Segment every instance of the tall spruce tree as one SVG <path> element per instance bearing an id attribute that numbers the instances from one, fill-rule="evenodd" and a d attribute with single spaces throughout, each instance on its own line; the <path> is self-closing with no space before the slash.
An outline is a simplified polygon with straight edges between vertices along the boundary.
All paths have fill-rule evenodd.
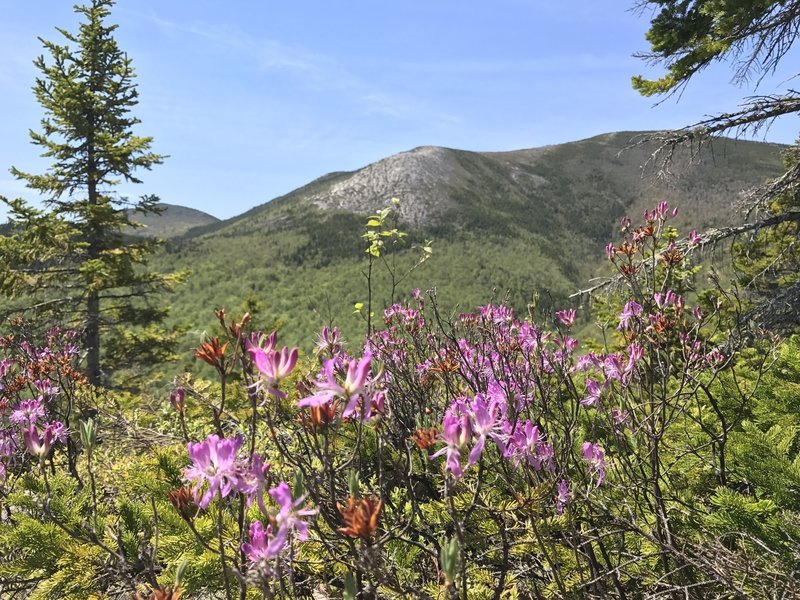
<path id="1" fill-rule="evenodd" d="M 130 236 L 132 212 L 158 212 L 157 197 L 145 195 L 133 202 L 114 192 L 119 183 L 141 183 L 134 173 L 161 163 L 164 157 L 151 151 L 152 138 L 134 135 L 134 128 L 140 121 L 130 113 L 138 98 L 131 61 L 118 46 L 113 34 L 118 26 L 106 23 L 114 0 L 92 0 L 91 4 L 74 8 L 83 18 L 76 34 L 57 27 L 64 43 L 40 39 L 47 53 L 34 61 L 41 73 L 32 89 L 44 110 L 40 131 L 30 131 L 31 142 L 42 148 L 42 156 L 54 161 L 44 174 L 31 174 L 12 167 L 13 174 L 42 196 L 44 209 L 34 209 L 21 200 L 2 200 L 9 206 L 11 228 L 0 240 L 0 289 L 9 299 L 5 313 L 27 312 L 35 315 L 38 323 L 64 323 L 81 328 L 86 351 L 86 372 L 95 385 L 106 381 L 104 374 L 137 361 L 161 359 L 175 339 L 159 326 L 166 313 L 156 302 L 157 291 L 171 288 L 181 277 L 148 272 L 145 263 L 157 242 Z"/>

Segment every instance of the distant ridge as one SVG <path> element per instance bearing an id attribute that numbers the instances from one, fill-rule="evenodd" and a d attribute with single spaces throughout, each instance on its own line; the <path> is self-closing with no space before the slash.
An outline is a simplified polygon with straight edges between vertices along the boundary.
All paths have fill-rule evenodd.
<path id="1" fill-rule="evenodd" d="M 677 153 L 670 178 L 659 178 L 644 169 L 656 147 L 644 143 L 627 149 L 640 132 L 616 132 L 566 144 L 503 152 L 479 152 L 424 146 L 396 154 L 351 172 L 333 172 L 234 218 L 212 222 L 172 238 L 154 262 L 161 271 L 192 269 L 191 277 L 169 299 L 176 313 L 195 326 L 212 327 L 211 310 L 219 307 L 263 316 L 265 328 L 279 322 L 286 343 L 306 343 L 323 324 L 337 324 L 350 339 L 363 333 L 363 319 L 352 308 L 366 299 L 364 229 L 367 216 L 400 198 L 398 227 L 409 235 L 396 247 L 399 272 L 413 265 L 425 240 L 433 240 L 433 253 L 423 266 L 396 285 L 386 278 L 373 282 L 376 316 L 386 303 L 403 298 L 412 288 L 435 289 L 443 311 L 468 309 L 500 298 L 523 311 L 535 296 L 542 311 L 568 306 L 570 293 L 585 287 L 590 278 L 607 273 L 604 245 L 619 237 L 618 220 L 626 214 L 638 221 L 643 211 L 664 200 L 679 208 L 678 217 L 670 222 L 682 234 L 741 221 L 735 207 L 744 192 L 783 172 L 780 145 L 719 138 L 708 152 L 692 162 L 688 154 Z"/>
<path id="2" fill-rule="evenodd" d="M 131 220 L 145 226 L 131 230 L 131 234 L 136 235 L 167 239 L 174 238 L 185 234 L 195 228 L 205 226 L 219 222 L 218 218 L 199 210 L 179 205 L 162 203 L 157 205 L 164 210 L 159 214 L 151 214 L 132 213 Z"/>
<path id="3" fill-rule="evenodd" d="M 614 219 L 626 211 L 636 213 L 663 199 L 679 204 L 687 222 L 698 228 L 725 223 L 740 193 L 781 172 L 781 145 L 720 138 L 714 142 L 714 150 L 692 164 L 678 151 L 669 178 L 656 178 L 645 169 L 655 146 L 644 144 L 629 148 L 632 141 L 647 132 L 615 132 L 564 144 L 504 152 L 474 152 L 426 145 L 382 159 L 355 171 L 328 173 L 297 189 L 235 217 L 198 229 L 190 235 L 211 234 L 225 230 L 244 232 L 262 228 L 284 227 L 293 220 L 292 215 L 304 209 L 326 213 L 343 212 L 365 215 L 384 207 L 392 197 L 400 198 L 400 220 L 407 226 L 425 229 L 484 228 L 488 221 L 501 222 L 535 231 L 550 231 L 553 226 L 608 235 Z"/>

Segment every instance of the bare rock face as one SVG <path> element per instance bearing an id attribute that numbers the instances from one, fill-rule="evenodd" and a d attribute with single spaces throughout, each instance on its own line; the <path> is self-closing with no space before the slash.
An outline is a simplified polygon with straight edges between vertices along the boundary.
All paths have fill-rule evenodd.
<path id="1" fill-rule="evenodd" d="M 454 158 L 451 151 L 445 148 L 425 146 L 394 155 L 362 168 L 346 179 L 334 184 L 324 192 L 313 195 L 308 199 L 321 209 L 338 209 L 364 214 L 388 206 L 392 198 L 398 197 L 400 218 L 405 222 L 414 225 L 423 225 L 442 213 L 451 205 L 448 186 L 468 175 Z"/>

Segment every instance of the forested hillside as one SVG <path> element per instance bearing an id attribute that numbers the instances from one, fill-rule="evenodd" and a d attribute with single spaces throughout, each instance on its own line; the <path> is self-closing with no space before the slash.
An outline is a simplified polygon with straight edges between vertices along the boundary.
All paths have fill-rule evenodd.
<path id="1" fill-rule="evenodd" d="M 570 294 L 585 287 L 602 263 L 602 249 L 623 214 L 637 214 L 662 199 L 681 206 L 675 226 L 702 229 L 736 223 L 743 194 L 781 171 L 780 145 L 717 139 L 713 149 L 692 163 L 688 153 L 679 155 L 670 177 L 658 177 L 654 165 L 648 165 L 655 144 L 635 145 L 645 134 L 622 131 L 564 145 L 500 153 L 483 153 L 424 147 L 393 156 L 352 173 L 334 173 L 231 219 L 195 230 L 180 240 L 171 240 L 153 262 L 161 271 L 192 270 L 187 282 L 171 296 L 173 319 L 202 326 L 189 343 L 196 343 L 201 332 L 213 324 L 208 306 L 232 310 L 257 309 L 264 324 L 279 324 L 290 342 L 301 344 L 323 325 L 337 324 L 351 338 L 361 331 L 362 318 L 353 314 L 354 303 L 366 301 L 366 244 L 362 238 L 368 216 L 385 207 L 393 208 L 398 227 L 409 236 L 391 250 L 398 274 L 404 273 L 417 262 L 424 242 L 431 239 L 433 251 L 427 262 L 396 286 L 394 300 L 405 298 L 412 289 L 436 289 L 442 308 L 464 310 L 493 299 L 506 299 L 520 310 L 538 294 L 542 308 L 564 307 Z M 378 308 L 392 304 L 384 269 L 379 266 L 375 271 Z"/>

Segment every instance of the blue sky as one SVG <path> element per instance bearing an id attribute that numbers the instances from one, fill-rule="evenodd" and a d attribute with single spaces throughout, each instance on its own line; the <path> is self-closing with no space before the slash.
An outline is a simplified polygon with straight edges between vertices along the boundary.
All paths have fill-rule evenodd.
<path id="1" fill-rule="evenodd" d="M 187 205 L 225 219 L 288 192 L 328 172 L 356 169 L 386 156 L 424 144 L 474 150 L 510 150 L 572 141 L 611 131 L 677 128 L 716 113 L 731 110 L 747 95 L 776 93 L 792 86 L 791 73 L 778 72 L 755 88 L 733 86 L 729 67 L 723 64 L 703 72 L 679 97 L 660 102 L 639 96 L 629 87 L 632 74 L 658 74 L 632 55 L 648 49 L 644 37 L 650 15 L 630 11 L 635 2 L 603 0 L 409 0 L 379 3 L 374 0 L 272 2 L 241 0 L 224 3 L 214 0 L 119 0 L 110 20 L 120 25 L 116 38 L 137 69 L 140 101 L 134 112 L 143 121 L 137 133 L 154 136 L 154 150 L 171 157 L 142 177 L 143 185 L 123 187 L 122 193 L 132 196 L 154 192 L 166 202 Z M 7 1 L 3 1 L 0 28 L 0 176 L 0 196 L 36 198 L 6 171 L 11 166 L 38 173 L 49 164 L 28 141 L 27 130 L 37 126 L 42 113 L 30 89 L 37 74 L 31 61 L 42 52 L 37 36 L 58 41 L 56 26 L 75 31 L 79 19 L 66 0 Z M 791 144 L 799 132 L 796 116 L 777 123 L 759 139 Z M 795 52 L 784 64 L 797 63 Z"/>

